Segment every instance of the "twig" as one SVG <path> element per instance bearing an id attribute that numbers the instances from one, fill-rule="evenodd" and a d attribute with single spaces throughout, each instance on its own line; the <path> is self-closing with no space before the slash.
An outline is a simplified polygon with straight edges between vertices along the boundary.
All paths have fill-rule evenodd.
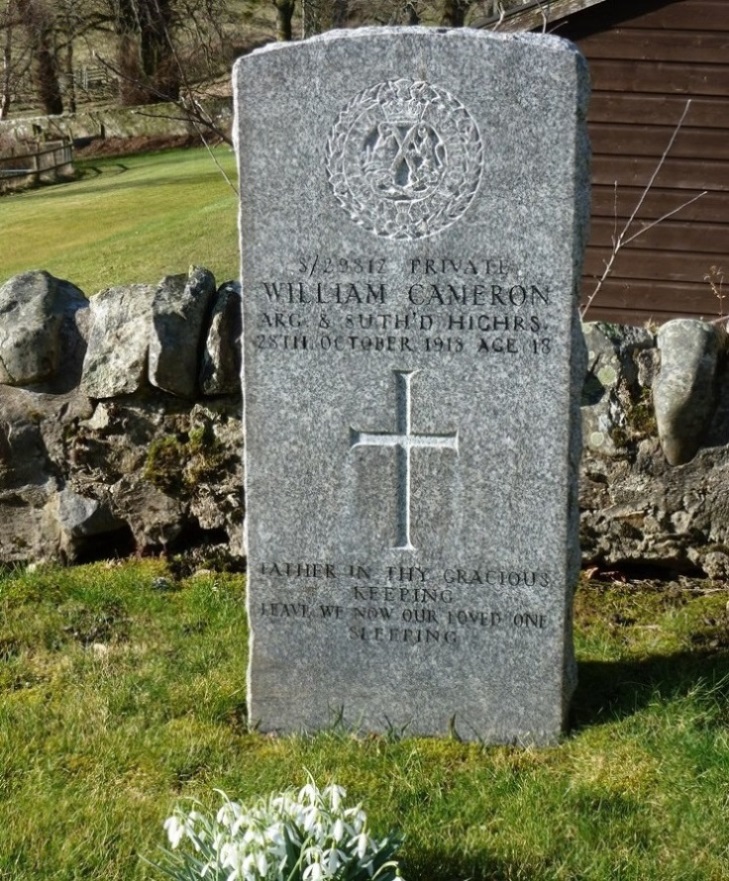
<path id="1" fill-rule="evenodd" d="M 239 192 L 236 186 L 231 180 L 215 155 L 203 130 L 196 119 L 190 115 L 180 116 L 162 115 L 138 110 L 134 111 L 136 115 L 152 118 L 187 122 L 192 125 L 218 170 L 237 197 Z M 215 126 L 205 123 L 211 130 L 216 131 Z"/>
<path id="2" fill-rule="evenodd" d="M 494 24 L 492 29 L 495 31 L 501 26 L 505 18 L 505 10 L 501 1 L 501 0 L 497 3 L 499 17 L 498 21 Z"/>
<path id="3" fill-rule="evenodd" d="M 623 246 L 627 245 L 639 236 L 646 232 L 658 224 L 674 215 L 702 197 L 708 194 L 706 190 L 697 194 L 679 206 L 668 212 L 657 219 L 644 226 L 636 232 L 622 241 Z"/>
<path id="4" fill-rule="evenodd" d="M 591 293 L 581 311 L 581 318 L 585 317 L 611 271 L 616 258 L 621 249 L 658 224 L 674 215 L 705 195 L 708 191 L 701 192 L 674 209 L 642 227 L 637 231 L 630 234 L 631 228 L 671 150 L 678 134 L 682 127 L 692 103 L 689 99 L 663 153 L 631 214 L 620 233 L 616 236 L 613 232 L 613 250 L 605 264 L 605 268 L 597 283 L 595 288 Z M 615 186 L 615 205 L 614 209 L 615 225 L 617 231 L 617 180 Z"/>
<path id="5" fill-rule="evenodd" d="M 210 131 L 227 144 L 232 146 L 232 140 L 223 130 L 218 127 L 198 100 L 194 98 L 188 85 L 188 90 L 190 94 L 190 105 L 186 104 L 182 99 L 172 100 L 163 92 L 154 87 L 147 87 L 157 96 L 176 106 L 183 116 L 172 116 L 157 114 L 148 111 L 136 110 L 137 115 L 155 118 L 161 118 L 187 122 L 194 128 L 214 162 L 218 170 L 234 193 L 238 196 L 238 190 L 227 174 L 214 154 L 205 135 L 205 131 Z M 93 53 L 97 61 L 104 67 L 110 70 L 117 76 L 137 84 L 142 83 L 125 75 L 109 62 L 97 54 Z"/>
<path id="6" fill-rule="evenodd" d="M 142 85 L 160 99 L 166 102 L 174 104 L 184 115 L 184 119 L 191 122 L 196 121 L 205 128 L 211 131 L 222 140 L 232 146 L 232 140 L 223 130 L 216 126 L 210 117 L 199 109 L 200 105 L 196 101 L 193 110 L 180 99 L 172 99 L 169 95 L 153 86 L 124 74 L 108 61 L 96 53 L 92 53 L 100 65 L 106 68 L 120 78 L 137 85 Z M 160 117 L 158 114 L 149 113 L 145 115 Z"/>

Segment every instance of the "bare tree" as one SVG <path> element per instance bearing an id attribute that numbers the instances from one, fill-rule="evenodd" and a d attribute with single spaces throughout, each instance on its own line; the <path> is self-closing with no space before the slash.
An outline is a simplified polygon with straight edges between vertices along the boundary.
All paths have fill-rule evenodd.
<path id="1" fill-rule="evenodd" d="M 117 38 L 117 67 L 120 72 L 120 104 L 128 105 L 178 100 L 180 80 L 178 68 L 174 56 L 172 37 L 175 21 L 171 0 L 110 0 L 113 25 Z"/>
<path id="2" fill-rule="evenodd" d="M 16 23 L 11 15 L 10 0 L 6 0 L 0 21 L 3 33 L 2 46 L 2 70 L 0 74 L 0 119 L 5 118 L 10 106 L 15 77 L 14 76 L 13 53 L 13 33 Z"/>
<path id="3" fill-rule="evenodd" d="M 463 27 L 465 23 L 465 16 L 470 6 L 472 5 L 471 0 L 443 0 L 443 5 L 440 22 L 442 26 L 453 27 Z"/>
<path id="4" fill-rule="evenodd" d="M 346 24 L 348 13 L 348 0 L 302 0 L 302 8 L 303 30 L 304 38 L 333 29 L 342 27 Z"/>
<path id="5" fill-rule="evenodd" d="M 276 35 L 278 41 L 290 41 L 292 38 L 292 23 L 295 6 L 295 0 L 271 0 L 276 10 L 277 28 Z"/>
<path id="6" fill-rule="evenodd" d="M 49 115 L 57 115 L 63 113 L 63 100 L 59 77 L 58 60 L 55 41 L 55 23 L 52 9 L 42 0 L 15 0 L 19 22 L 25 33 L 26 38 L 30 46 L 33 60 L 33 75 L 38 96 L 45 112 Z"/>

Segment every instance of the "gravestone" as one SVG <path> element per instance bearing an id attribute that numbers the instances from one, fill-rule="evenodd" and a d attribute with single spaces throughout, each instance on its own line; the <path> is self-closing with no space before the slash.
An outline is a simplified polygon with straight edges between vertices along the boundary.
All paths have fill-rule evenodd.
<path id="1" fill-rule="evenodd" d="M 588 211 L 588 150 L 583 122 L 588 91 L 584 61 L 571 44 L 553 37 L 454 30 L 376 28 L 335 32 L 301 43 L 267 47 L 238 61 L 235 77 L 241 204 L 248 594 L 252 641 L 248 679 L 249 721 L 261 731 L 317 730 L 339 722 L 354 730 L 457 735 L 489 742 L 551 743 L 559 736 L 574 683 L 570 606 L 578 567 L 576 480 L 579 451 L 578 402 L 585 361 L 575 302 Z"/>

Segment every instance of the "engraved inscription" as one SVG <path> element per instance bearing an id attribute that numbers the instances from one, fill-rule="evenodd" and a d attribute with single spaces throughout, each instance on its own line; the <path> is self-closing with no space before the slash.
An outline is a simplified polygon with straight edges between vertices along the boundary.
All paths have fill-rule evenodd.
<path id="1" fill-rule="evenodd" d="M 418 239 L 440 232 L 460 218 L 473 200 L 481 177 L 484 151 L 481 136 L 474 119 L 459 100 L 443 88 L 421 81 L 399 79 L 379 83 L 359 93 L 341 111 L 328 138 L 325 154 L 327 175 L 335 197 L 353 221 L 379 236 L 395 239 Z"/>
<path id="2" fill-rule="evenodd" d="M 394 547 L 399 550 L 415 550 L 410 538 L 411 510 L 411 450 L 416 447 L 433 447 L 458 451 L 458 432 L 440 435 L 414 434 L 411 429 L 411 386 L 412 378 L 417 371 L 393 371 L 396 379 L 397 430 L 393 433 L 379 432 L 365 432 L 351 429 L 351 447 L 362 446 L 396 446 L 398 459 L 398 544 Z"/>
<path id="3" fill-rule="evenodd" d="M 249 344 L 261 351 L 314 357 L 341 352 L 360 353 L 370 358 L 378 353 L 449 355 L 471 354 L 486 359 L 514 356 L 548 358 L 553 354 L 549 316 L 554 299 L 559 296 L 548 279 L 532 278 L 502 255 L 482 254 L 443 256 L 410 256 L 402 262 L 362 251 L 344 255 L 314 251 L 292 255 L 279 277 L 251 281 L 250 290 L 262 303 L 261 312 L 250 326 L 255 330 Z"/>
<path id="4" fill-rule="evenodd" d="M 405 643 L 427 647 L 445 644 L 456 646 L 481 638 L 538 639 L 559 625 L 552 612 L 543 609 L 537 594 L 555 585 L 551 573 L 527 567 L 515 570 L 481 566 L 449 565 L 441 569 L 411 565 L 379 565 L 375 563 L 336 563 L 317 561 L 264 561 L 257 567 L 260 574 L 276 584 L 275 598 L 257 604 L 252 611 L 260 618 L 276 626 L 295 625 L 302 621 L 326 622 L 335 628 L 340 638 L 371 643 Z M 326 592 L 334 579 L 339 579 L 346 588 L 338 604 L 332 604 L 330 596 L 318 595 L 319 590 Z M 516 596 L 523 592 L 526 598 L 536 589 L 526 604 L 515 603 Z M 475 585 L 489 588 L 487 592 L 472 592 Z"/>

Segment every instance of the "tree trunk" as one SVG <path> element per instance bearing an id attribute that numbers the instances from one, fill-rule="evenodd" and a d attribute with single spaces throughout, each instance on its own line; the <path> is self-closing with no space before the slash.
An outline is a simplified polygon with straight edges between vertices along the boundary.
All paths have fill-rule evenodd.
<path id="1" fill-rule="evenodd" d="M 120 74 L 119 95 L 122 106 L 172 101 L 179 99 L 181 74 L 172 41 L 173 14 L 170 0 L 118 0 L 115 26 L 118 42 L 117 68 Z"/>
<path id="2" fill-rule="evenodd" d="M 4 119 L 7 115 L 11 101 L 12 65 L 12 41 L 13 25 L 10 18 L 10 4 L 11 0 L 7 0 L 5 11 L 3 18 L 5 26 L 5 37 L 3 45 L 2 60 L 3 65 L 2 70 L 2 78 L 0 84 L 0 120 Z"/>
<path id="3" fill-rule="evenodd" d="M 444 0 L 440 25 L 447 27 L 463 27 L 465 22 L 465 15 L 469 4 L 467 0 Z"/>
<path id="4" fill-rule="evenodd" d="M 74 71 L 74 38 L 76 31 L 75 10 L 75 1 L 65 3 L 65 30 L 66 48 L 64 62 L 64 71 L 66 79 L 66 102 L 67 108 L 71 113 L 75 113 L 77 108 L 76 91 L 76 85 Z"/>
<path id="5" fill-rule="evenodd" d="M 295 4 L 295 0 L 271 0 L 276 8 L 277 22 L 277 41 L 290 41 L 292 38 L 292 21 Z"/>
<path id="6" fill-rule="evenodd" d="M 26 31 L 31 48 L 33 59 L 33 73 L 38 96 L 45 113 L 49 115 L 60 115 L 63 111 L 62 94 L 58 74 L 57 56 L 53 39 L 53 16 L 43 4 L 34 0 L 18 0 L 17 5 L 19 19 Z"/>
<path id="7" fill-rule="evenodd" d="M 338 27 L 343 27 L 346 22 L 348 10 L 348 0 L 302 0 L 303 33 L 304 37 L 310 37 Z"/>
<path id="8" fill-rule="evenodd" d="M 73 61 L 74 61 L 73 39 L 69 31 L 66 50 L 65 65 L 65 70 L 67 85 L 67 104 L 69 112 L 75 113 L 77 108 L 76 93 L 76 87 Z"/>
<path id="9" fill-rule="evenodd" d="M 45 33 L 41 37 L 35 51 L 35 78 L 39 97 L 47 115 L 59 115 L 63 113 L 63 103 L 57 68 L 55 53 L 49 39 L 49 34 Z"/>
<path id="10" fill-rule="evenodd" d="M 420 16 L 414 2 L 407 2 L 404 12 L 407 17 L 405 23 L 409 26 L 415 26 L 420 24 Z"/>
<path id="11" fill-rule="evenodd" d="M 150 102 L 175 101 L 179 96 L 180 74 L 172 45 L 171 34 L 173 19 L 170 0 L 146 0 L 140 7 L 140 48 L 142 69 L 149 83 L 149 98 Z"/>
<path id="12" fill-rule="evenodd" d="M 348 14 L 348 0 L 332 0 L 332 15 L 331 28 L 341 28 L 345 26 Z"/>

